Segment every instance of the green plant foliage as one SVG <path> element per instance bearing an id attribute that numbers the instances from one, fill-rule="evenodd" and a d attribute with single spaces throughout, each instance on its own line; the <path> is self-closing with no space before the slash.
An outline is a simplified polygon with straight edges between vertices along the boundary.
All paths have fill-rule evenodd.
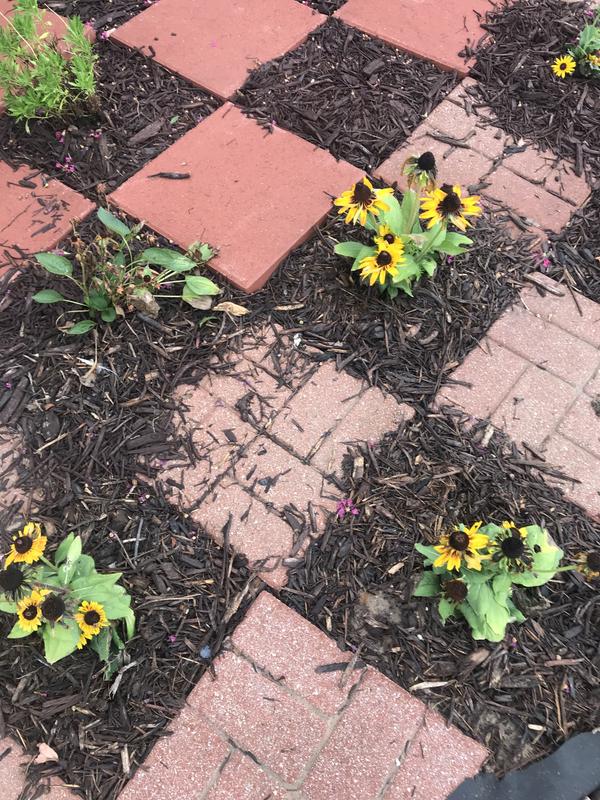
<path id="1" fill-rule="evenodd" d="M 527 618 L 514 604 L 512 598 L 513 586 L 535 587 L 547 583 L 560 571 L 575 569 L 573 566 L 559 567 L 564 552 L 553 543 L 546 530 L 536 525 L 518 528 L 512 523 L 505 523 L 501 526 L 490 524 L 482 526 L 478 523 L 470 529 L 462 525 L 454 530 L 459 533 L 474 535 L 475 530 L 480 540 L 477 555 L 480 559 L 480 569 L 468 567 L 466 555 L 468 550 L 452 550 L 452 537 L 443 537 L 439 546 L 416 544 L 415 549 L 423 556 L 426 567 L 414 592 L 415 596 L 438 597 L 438 612 L 443 623 L 452 616 L 461 616 L 468 622 L 474 639 L 496 642 L 503 640 L 508 624 L 522 622 Z M 448 569 L 448 557 L 460 556 L 460 566 Z"/>
<path id="2" fill-rule="evenodd" d="M 211 308 L 212 298 L 221 292 L 219 288 L 211 279 L 193 273 L 198 267 L 206 264 L 215 253 L 207 244 L 195 243 L 185 255 L 168 248 L 147 245 L 154 241 L 153 237 L 142 233 L 142 223 L 131 228 L 105 208 L 99 208 L 97 217 L 107 231 L 106 236 L 97 236 L 89 246 L 77 238 L 73 260 L 53 253 L 38 253 L 34 258 L 49 273 L 69 280 L 77 286 L 81 300 L 68 299 L 54 289 L 43 289 L 33 296 L 34 301 L 42 304 L 63 303 L 72 306 L 74 314 L 88 313 L 88 317 L 75 323 L 69 317 L 69 323 L 63 329 L 68 335 L 80 335 L 90 332 L 100 321 L 109 325 L 128 311 L 137 310 L 155 318 L 160 313 L 157 298 L 177 297 L 195 308 L 206 310 Z"/>
<path id="3" fill-rule="evenodd" d="M 74 17 L 67 21 L 67 27 L 60 45 L 50 30 L 47 18 L 38 7 L 36 0 L 16 0 L 13 13 L 8 17 L 0 14 L 0 86 L 4 94 L 4 101 L 8 113 L 25 124 L 29 130 L 29 122 L 35 119 L 64 116 L 82 109 L 95 95 L 95 64 L 97 59 L 80 18 Z M 47 10 L 46 15 L 53 13 Z"/>
<path id="4" fill-rule="evenodd" d="M 598 7 L 592 21 L 584 26 L 581 32 L 576 46 L 567 51 L 574 58 L 577 63 L 577 72 L 584 77 L 594 78 L 600 80 L 600 7 Z"/>

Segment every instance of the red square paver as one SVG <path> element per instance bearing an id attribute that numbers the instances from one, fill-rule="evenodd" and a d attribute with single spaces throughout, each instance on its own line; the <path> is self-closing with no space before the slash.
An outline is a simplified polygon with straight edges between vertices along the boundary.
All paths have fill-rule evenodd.
<path id="1" fill-rule="evenodd" d="M 260 289 L 290 251 L 305 239 L 331 208 L 331 199 L 361 177 L 360 171 L 345 162 L 338 162 L 328 153 L 286 131 L 276 128 L 270 134 L 228 102 L 176 142 L 110 195 L 112 201 L 132 216 L 145 220 L 153 228 L 185 248 L 201 238 L 219 249 L 219 255 L 210 265 L 238 287 L 250 292 Z M 188 180 L 170 180 L 148 177 L 161 172 L 185 172 L 191 174 Z"/>
<path id="2" fill-rule="evenodd" d="M 468 42 L 474 44 L 483 34 L 477 14 L 483 15 L 494 8 L 492 3 L 485 0 L 448 0 L 442 4 L 437 0 L 349 0 L 335 15 L 343 21 L 406 51 L 433 62 L 444 68 L 454 70 L 466 76 L 470 65 L 459 54 Z"/>
<path id="3" fill-rule="evenodd" d="M 94 208 L 93 204 L 77 192 L 56 180 L 47 180 L 36 171 L 24 166 L 15 170 L 0 159 L 0 251 L 6 249 L 17 258 L 24 253 L 29 254 L 54 248 L 71 230 L 71 223 L 84 219 Z M 35 184 L 35 188 L 26 188 L 18 185 L 18 181 L 25 180 Z"/>
<path id="4" fill-rule="evenodd" d="M 428 711 L 425 718 L 425 723 L 420 733 L 410 744 L 399 771 L 384 796 L 384 800 L 444 800 L 465 780 L 477 774 L 488 755 L 487 750 L 475 741 L 463 735 L 434 712 Z"/>
<path id="5" fill-rule="evenodd" d="M 558 432 L 562 435 L 588 451 L 600 459 L 600 418 L 592 406 L 592 398 L 583 393 L 575 402 L 559 425 Z"/>
<path id="6" fill-rule="evenodd" d="M 583 386 L 591 377 L 600 363 L 600 354 L 597 349 L 555 326 L 533 315 L 518 303 L 500 318 L 488 331 L 488 335 L 491 339 L 572 384 L 578 386 Z"/>
<path id="7" fill-rule="evenodd" d="M 547 372 L 532 365 L 510 391 L 507 397 L 491 417 L 493 423 L 506 431 L 513 440 L 519 443 L 523 441 L 534 447 L 539 447 L 545 439 L 555 428 L 577 396 L 575 388 Z"/>
<path id="8" fill-rule="evenodd" d="M 369 669 L 363 681 L 353 695 L 352 700 L 304 783 L 302 789 L 307 800 L 364 800 L 377 797 L 395 768 L 396 761 L 404 752 L 408 741 L 414 736 L 423 720 L 426 707 L 376 671 Z"/>
<path id="9" fill-rule="evenodd" d="M 562 482 L 558 484 L 563 490 L 567 498 L 580 505 L 593 517 L 600 520 L 600 460 L 580 447 L 559 434 L 554 434 L 545 444 L 543 453 L 548 463 L 560 469 L 564 474 L 578 482 L 566 483 Z M 546 476 L 546 482 L 557 483 L 556 479 Z"/>
<path id="10" fill-rule="evenodd" d="M 294 545 L 294 538 L 292 528 L 274 512 L 267 509 L 258 499 L 254 498 L 240 487 L 227 479 L 218 485 L 192 514 L 193 519 L 201 525 L 220 544 L 223 540 L 223 530 L 231 515 L 231 524 L 229 530 L 229 542 L 236 552 L 243 554 L 248 558 L 250 567 L 258 569 L 263 580 L 278 589 L 287 581 L 287 570 L 281 566 L 281 561 L 290 554 Z"/>
<path id="11" fill-rule="evenodd" d="M 208 785 L 227 757 L 230 749 L 226 742 L 213 732 L 195 709 L 185 706 L 172 725 L 173 733 L 160 739 L 154 746 L 149 755 L 120 795 L 118 800 L 183 800 L 196 800 Z"/>
<path id="12" fill-rule="evenodd" d="M 361 669 L 354 670 L 340 686 L 344 671 L 317 672 L 318 668 L 330 664 L 350 662 L 352 654 L 340 650 L 333 640 L 309 622 L 264 590 L 254 602 L 242 622 L 236 629 L 232 638 L 234 645 L 255 663 L 266 669 L 280 684 L 289 688 L 326 713 L 332 714 L 338 711 L 346 701 L 350 690 L 362 673 Z"/>
<path id="13" fill-rule="evenodd" d="M 559 283 L 540 273 L 536 273 L 533 277 L 537 285 L 548 290 L 540 292 L 534 285 L 527 285 L 521 294 L 521 301 L 532 313 L 582 339 L 595 347 L 600 347 L 600 305 L 580 294 L 573 295 L 567 286 Z"/>
<path id="14" fill-rule="evenodd" d="M 489 339 L 484 339 L 480 346 L 471 352 L 462 364 L 450 376 L 451 380 L 461 383 L 449 383 L 441 389 L 436 399 L 436 406 L 440 408 L 447 404 L 460 408 L 473 417 L 484 419 L 492 414 L 528 366 L 528 362 L 524 359 Z"/>
<path id="15" fill-rule="evenodd" d="M 259 674 L 248 661 L 231 652 L 223 655 L 214 662 L 215 678 L 207 671 L 187 700 L 192 707 L 206 716 L 240 747 L 249 752 L 260 762 L 289 783 L 296 781 L 326 732 L 327 722 L 325 718 L 309 710 L 305 704 L 291 696 L 274 682 Z"/>
<path id="16" fill-rule="evenodd" d="M 272 779 L 252 760 L 236 752 L 228 761 L 219 777 L 218 782 L 208 793 L 203 800 L 286 800 L 290 795 L 274 783 Z"/>
<path id="17" fill-rule="evenodd" d="M 311 31 L 326 21 L 325 17 L 292 0 L 212 0 L 198 3 L 193 0 L 161 0 L 117 29 L 112 37 L 131 47 L 138 48 L 151 55 L 160 63 L 205 89 L 227 99 L 245 82 L 248 72 L 294 48 L 302 42 Z"/>
<path id="18" fill-rule="evenodd" d="M 321 366 L 278 415 L 271 430 L 272 435 L 284 442 L 303 457 L 308 457 L 312 450 L 316 451 L 318 443 L 333 431 L 337 425 L 350 411 L 357 402 L 364 387 L 362 383 L 345 372 L 336 370 L 332 364 L 327 363 Z"/>

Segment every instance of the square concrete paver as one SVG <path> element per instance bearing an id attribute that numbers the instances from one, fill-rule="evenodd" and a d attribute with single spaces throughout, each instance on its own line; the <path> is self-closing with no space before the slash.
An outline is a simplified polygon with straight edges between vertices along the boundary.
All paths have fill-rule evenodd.
<path id="1" fill-rule="evenodd" d="M 210 265 L 237 286 L 249 292 L 259 289 L 290 251 L 305 239 L 331 208 L 331 198 L 349 187 L 362 176 L 359 170 L 344 162 L 337 162 L 330 154 L 287 132 L 276 128 L 270 133 L 227 103 L 146 166 L 111 195 L 111 201 L 133 216 L 144 220 L 157 231 L 185 248 L 197 240 L 207 241 L 221 252 Z M 186 181 L 148 177 L 161 172 L 185 172 L 191 176 Z"/>
<path id="2" fill-rule="evenodd" d="M 194 0 L 160 0 L 144 12 L 132 18 L 113 34 L 113 38 L 131 47 L 141 48 L 144 53 L 150 54 L 160 63 L 205 89 L 227 99 L 244 83 L 249 72 L 268 61 L 282 55 L 302 42 L 310 32 L 324 22 L 326 18 L 294 0 L 212 0 L 201 2 Z"/>
<path id="3" fill-rule="evenodd" d="M 488 0 L 447 0 L 443 2 L 436 0 L 349 0 L 335 15 L 343 21 L 406 51 L 433 62 L 443 68 L 454 70 L 466 76 L 470 65 L 459 54 L 467 43 L 475 44 L 484 33 L 480 26 L 478 14 L 483 15 L 494 7 Z"/>
<path id="4" fill-rule="evenodd" d="M 54 248 L 71 230 L 71 222 L 82 220 L 93 210 L 94 206 L 91 202 L 77 192 L 54 179 L 50 180 L 46 179 L 36 170 L 23 166 L 15 170 L 0 159 L 0 252 L 5 249 L 16 259 L 20 256 Z M 21 186 L 18 182 L 27 180 L 28 186 Z M 0 265 L 3 258 L 0 254 Z"/>

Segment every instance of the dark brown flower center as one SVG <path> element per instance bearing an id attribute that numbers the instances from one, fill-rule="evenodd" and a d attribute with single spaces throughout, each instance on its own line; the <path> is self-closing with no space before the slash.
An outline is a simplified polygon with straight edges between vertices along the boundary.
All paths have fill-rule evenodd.
<path id="1" fill-rule="evenodd" d="M 377 256 L 376 261 L 378 266 L 383 267 L 388 266 L 392 261 L 392 257 L 389 252 L 385 251 L 381 251 Z"/>
<path id="2" fill-rule="evenodd" d="M 445 193 L 445 198 L 439 203 L 439 211 L 443 216 L 447 216 L 451 214 L 456 213 L 461 209 L 462 205 L 460 197 L 455 193 L 450 185 L 445 184 L 441 186 L 441 191 Z"/>
<path id="3" fill-rule="evenodd" d="M 100 616 L 98 612 L 94 610 L 91 610 L 86 612 L 84 616 L 84 623 L 90 626 L 96 626 L 100 620 Z"/>
<path id="4" fill-rule="evenodd" d="M 38 616 L 39 610 L 37 605 L 31 605 L 26 607 L 22 613 L 23 617 L 27 620 L 30 621 L 34 620 Z"/>
<path id="5" fill-rule="evenodd" d="M 451 548 L 458 551 L 464 551 L 468 549 L 469 543 L 469 537 L 465 532 L 461 531 L 454 531 L 449 538 L 449 543 Z"/>
<path id="6" fill-rule="evenodd" d="M 468 589 L 465 583 L 460 580 L 451 580 L 446 583 L 444 587 L 445 593 L 448 598 L 456 602 L 462 602 L 467 597 Z"/>
<path id="7" fill-rule="evenodd" d="M 371 204 L 374 199 L 374 195 L 371 189 L 362 182 L 356 184 L 353 194 L 353 202 L 362 206 L 367 206 Z"/>
<path id="8" fill-rule="evenodd" d="M 600 570 L 600 552 L 593 552 L 588 554 L 587 559 L 587 564 L 588 568 L 595 572 Z"/>
<path id="9" fill-rule="evenodd" d="M 33 539 L 29 536 L 24 535 L 19 537 L 15 540 L 14 545 L 16 552 L 22 555 L 27 553 L 32 548 L 33 544 Z"/>
<path id="10" fill-rule="evenodd" d="M 519 536 L 509 536 L 502 541 L 501 546 L 502 553 L 508 558 L 515 559 L 523 555 L 525 550 L 525 546 L 522 540 Z"/>
<path id="11" fill-rule="evenodd" d="M 436 163 L 435 158 L 432 152 L 426 151 L 420 155 L 417 161 L 417 165 L 419 169 L 423 171 L 435 173 L 436 169 Z"/>
<path id="12" fill-rule="evenodd" d="M 25 580 L 25 576 L 18 566 L 11 564 L 5 569 L 0 571 L 0 588 L 6 592 L 15 592 L 21 587 Z"/>
<path id="13" fill-rule="evenodd" d="M 383 239 L 390 245 L 395 243 L 396 239 L 395 235 L 390 233 L 384 235 Z"/>
<path id="14" fill-rule="evenodd" d="M 56 622 L 64 615 L 66 608 L 63 600 L 58 594 L 52 594 L 44 599 L 41 607 L 42 613 L 46 620 L 52 622 Z"/>

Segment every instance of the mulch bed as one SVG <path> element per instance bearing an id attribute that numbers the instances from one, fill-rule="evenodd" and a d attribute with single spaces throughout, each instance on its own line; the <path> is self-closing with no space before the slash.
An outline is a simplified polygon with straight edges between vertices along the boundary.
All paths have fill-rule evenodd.
<path id="1" fill-rule="evenodd" d="M 317 11 L 323 14 L 330 15 L 341 8 L 348 0 L 299 0 L 300 2 L 313 8 Z"/>
<path id="2" fill-rule="evenodd" d="M 96 31 L 107 30 L 123 24 L 129 19 L 135 16 L 152 5 L 153 0 L 108 0 L 62 0 L 38 0 L 38 4 L 49 8 L 64 17 L 79 16 L 85 22 L 91 22 Z"/>
<path id="3" fill-rule="evenodd" d="M 561 80 L 552 73 L 550 66 L 557 56 L 564 54 L 587 21 L 583 12 L 589 5 L 585 3 L 565 3 L 560 0 L 519 0 L 515 3 L 502 5 L 487 16 L 487 21 L 483 26 L 491 35 L 491 41 L 478 48 L 476 62 L 471 73 L 480 83 L 471 90 L 474 98 L 493 109 L 502 128 L 517 138 L 523 138 L 574 163 L 578 171 L 586 168 L 597 181 L 600 177 L 600 128 L 598 124 L 598 109 L 600 105 L 600 82 L 572 77 Z"/>
<path id="4" fill-rule="evenodd" d="M 328 150 L 337 158 L 342 158 L 369 172 L 380 164 L 406 140 L 427 114 L 433 110 L 458 82 L 456 74 L 442 71 L 429 62 L 419 60 L 347 26 L 332 18 L 295 50 L 256 69 L 235 97 L 249 115 L 266 125 L 275 123 Z"/>
<path id="5" fill-rule="evenodd" d="M 22 126 L 7 115 L 0 116 L 0 148 L 4 160 L 14 165 L 23 164 L 39 169 L 95 200 L 105 193 L 113 190 L 190 129 L 219 107 L 220 101 L 160 66 L 152 59 L 111 42 L 98 43 L 97 48 L 100 58 L 98 64 L 98 110 L 67 120 L 47 120 L 30 123 L 31 133 L 27 134 Z M 75 168 L 73 173 L 56 165 L 68 165 L 70 159 Z"/>
<path id="6" fill-rule="evenodd" d="M 544 525 L 569 556 L 598 546 L 600 527 L 539 477 L 546 465 L 537 468 L 498 433 L 483 447 L 486 422 L 467 434 L 457 419 L 440 415 L 413 421 L 405 430 L 389 435 L 378 449 L 366 451 L 364 473 L 348 484 L 348 494 L 358 504 L 360 515 L 331 523 L 322 537 L 309 548 L 304 563 L 292 570 L 287 589 L 281 592 L 286 601 L 368 662 L 406 688 L 422 683 L 441 682 L 439 686 L 415 690 L 415 695 L 436 708 L 453 723 L 491 749 L 490 767 L 499 773 L 519 768 L 546 754 L 575 732 L 593 729 L 600 724 L 600 663 L 597 632 L 600 625 L 600 595 L 579 576 L 569 572 L 539 590 L 521 590 L 514 598 L 530 619 L 522 625 L 510 625 L 506 640 L 498 644 L 473 641 L 465 621 L 450 621 L 443 628 L 429 600 L 411 596 L 422 569 L 422 558 L 414 550 L 415 541 L 433 543 L 441 531 L 458 522 L 515 520 L 523 524 L 534 522 Z"/>
<path id="7" fill-rule="evenodd" d="M 589 200 L 573 217 L 569 225 L 558 235 L 551 237 L 550 253 L 552 262 L 547 273 L 557 280 L 564 278 L 575 289 L 592 300 L 600 303 L 600 231 L 600 189 L 593 192 Z"/>

